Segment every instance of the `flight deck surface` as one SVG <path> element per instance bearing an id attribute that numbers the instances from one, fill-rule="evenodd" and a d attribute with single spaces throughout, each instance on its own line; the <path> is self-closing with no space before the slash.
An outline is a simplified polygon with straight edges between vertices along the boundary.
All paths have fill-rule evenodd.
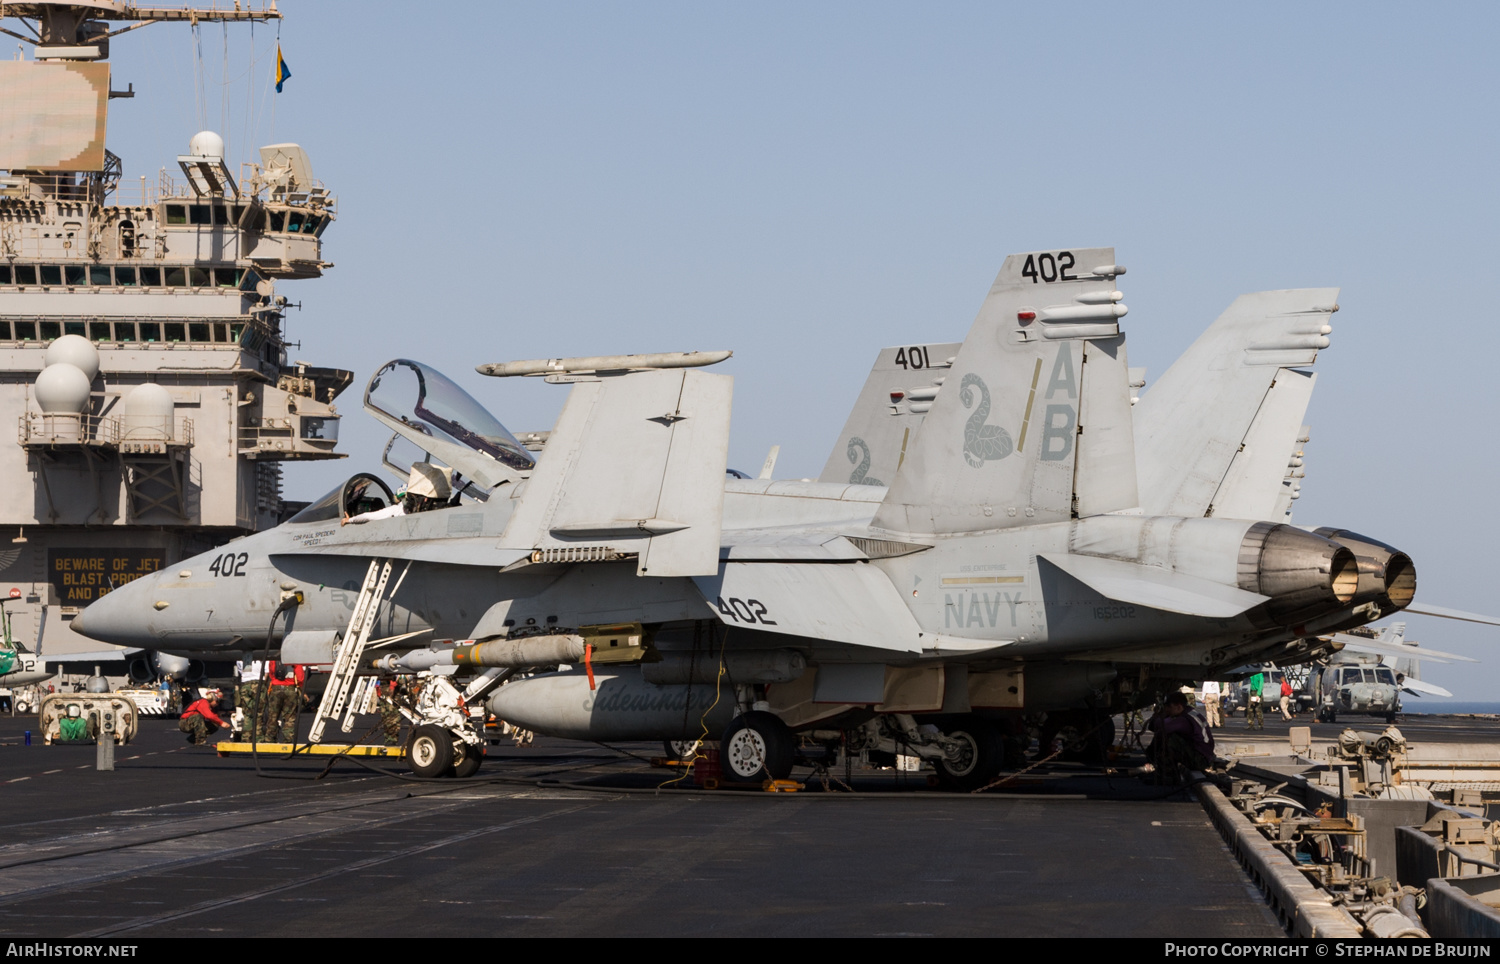
<path id="1" fill-rule="evenodd" d="M 855 775 L 855 793 L 795 793 L 651 791 L 671 773 L 605 747 L 541 739 L 532 747 L 495 746 L 479 775 L 468 780 L 406 781 L 344 762 L 314 783 L 326 760 L 261 761 L 264 779 L 249 758 L 218 758 L 211 747 L 190 747 L 170 720 L 145 720 L 137 741 L 119 749 L 115 772 L 94 771 L 95 747 L 20 745 L 33 718 L 0 719 L 0 783 L 7 805 L 7 836 L 0 850 L 0 933 L 9 936 L 378 936 L 457 935 L 594 936 L 1282 936 L 1282 931 L 1195 801 L 1181 792 L 1061 766 L 1035 772 L 1003 795 L 949 795 L 928 789 L 922 774 Z M 632 743 L 618 748 L 645 758 L 659 753 L 657 746 Z"/>

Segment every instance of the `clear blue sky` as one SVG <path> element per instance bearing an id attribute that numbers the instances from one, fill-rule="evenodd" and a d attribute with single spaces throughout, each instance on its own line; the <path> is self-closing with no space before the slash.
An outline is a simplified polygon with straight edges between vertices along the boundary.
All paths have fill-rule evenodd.
<path id="1" fill-rule="evenodd" d="M 573 354 L 732 347 L 736 392 L 731 464 L 755 470 L 771 444 L 783 445 L 778 477 L 816 476 L 878 347 L 917 340 L 961 339 L 1005 254 L 1055 246 L 1114 245 L 1124 265 L 1130 360 L 1158 374 L 1240 292 L 1333 284 L 1343 287 L 1331 348 L 1321 354 L 1299 523 L 1353 528 L 1406 548 L 1418 562 L 1420 600 L 1469 610 L 1500 611 L 1487 558 L 1500 541 L 1494 505 L 1497 326 L 1496 163 L 1495 5 L 1211 4 L 392 4 L 386 8 L 284 0 L 281 40 L 293 76 L 279 97 L 269 91 L 277 27 L 229 28 L 214 26 L 155 25 L 113 41 L 115 87 L 134 83 L 137 99 L 113 102 L 109 143 L 133 177 L 172 163 L 202 121 L 227 135 L 235 159 L 270 141 L 299 141 L 339 200 L 340 220 L 324 235 L 330 275 L 281 289 L 305 308 L 289 317 L 297 357 L 356 370 L 344 407 L 344 462 L 288 469 L 288 497 L 310 498 L 350 471 L 375 465 L 383 438 L 358 409 L 359 388 L 387 358 L 413 356 L 451 373 L 515 430 L 549 428 L 565 391 L 529 380 L 502 383 L 472 373 L 477 362 Z M 1467 700 L 1500 699 L 1500 631 L 1410 616 L 1411 637 L 1487 660 L 1479 668 L 1431 666 L 1424 675 Z"/>

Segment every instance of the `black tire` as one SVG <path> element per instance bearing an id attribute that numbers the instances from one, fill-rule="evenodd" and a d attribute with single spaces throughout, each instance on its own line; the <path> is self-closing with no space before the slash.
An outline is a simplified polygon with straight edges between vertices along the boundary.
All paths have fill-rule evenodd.
<path id="1" fill-rule="evenodd" d="M 423 778 L 438 778 L 450 773 L 454 765 L 453 737 L 446 729 L 433 725 L 422 725 L 414 728 L 407 745 L 407 764 L 414 774 Z"/>
<path id="2" fill-rule="evenodd" d="M 936 770 L 939 784 L 949 790 L 968 792 L 978 789 L 993 781 L 1000 771 L 1003 761 L 1004 750 L 1001 737 L 996 727 L 988 721 L 974 716 L 963 716 L 944 727 L 944 735 L 964 743 L 965 747 L 958 760 L 950 760 L 945 756 L 936 761 Z"/>
<path id="3" fill-rule="evenodd" d="M 727 783 L 746 784 L 760 784 L 769 779 L 784 780 L 790 775 L 794 761 L 795 739 L 791 731 L 780 718 L 769 712 L 752 711 L 735 718 L 726 729 L 721 741 L 720 762 L 722 779 Z"/>
<path id="4" fill-rule="evenodd" d="M 453 763 L 453 776 L 460 779 L 471 777 L 478 772 L 482 764 L 485 753 L 483 746 L 473 746 L 462 742 L 463 755 Z"/>
<path id="5" fill-rule="evenodd" d="M 1105 764 L 1114 745 L 1115 731 L 1113 717 L 1101 711 L 1085 710 L 1048 712 L 1046 723 L 1042 730 L 1042 741 L 1038 755 L 1045 758 L 1055 740 L 1060 737 L 1063 749 L 1061 760 L 1096 765 Z"/>
<path id="6" fill-rule="evenodd" d="M 662 745 L 666 758 L 670 760 L 685 760 L 690 759 L 689 754 L 693 754 L 701 741 L 695 740 L 664 740 Z"/>

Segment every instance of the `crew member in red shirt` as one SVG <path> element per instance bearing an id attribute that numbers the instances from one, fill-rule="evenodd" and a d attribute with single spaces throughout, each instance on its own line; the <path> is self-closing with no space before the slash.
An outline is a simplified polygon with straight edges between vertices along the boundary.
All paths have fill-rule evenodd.
<path id="1" fill-rule="evenodd" d="M 267 663 L 269 684 L 267 695 L 270 722 L 267 728 L 267 734 L 278 742 L 295 743 L 298 716 L 303 702 L 302 686 L 305 680 L 305 671 L 302 665 L 284 665 L 277 661 L 271 661 Z"/>
<path id="2" fill-rule="evenodd" d="M 203 697 L 191 703 L 181 717 L 179 723 L 179 729 L 188 736 L 188 741 L 194 745 L 204 745 L 207 741 L 207 736 L 218 729 L 229 725 L 214 712 L 215 708 L 220 706 L 221 692 L 215 689 L 204 691 Z"/>

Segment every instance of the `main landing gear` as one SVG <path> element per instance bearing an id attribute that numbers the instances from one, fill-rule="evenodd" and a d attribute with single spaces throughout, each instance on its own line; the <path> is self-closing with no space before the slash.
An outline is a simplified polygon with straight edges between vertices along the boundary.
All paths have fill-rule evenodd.
<path id="1" fill-rule="evenodd" d="M 961 792 L 972 792 L 990 783 L 1000 773 L 1004 756 L 1003 740 L 997 727 L 989 721 L 976 716 L 964 715 L 948 725 L 942 734 L 949 742 L 942 746 L 943 755 L 934 759 L 934 765 L 940 786 L 946 789 Z"/>
<path id="2" fill-rule="evenodd" d="M 745 784 L 761 784 L 768 780 L 783 780 L 789 776 L 793 766 L 796 742 L 791 730 L 780 718 L 769 712 L 753 710 L 734 718 L 726 729 L 721 741 L 720 762 L 722 778 L 726 783 Z"/>

